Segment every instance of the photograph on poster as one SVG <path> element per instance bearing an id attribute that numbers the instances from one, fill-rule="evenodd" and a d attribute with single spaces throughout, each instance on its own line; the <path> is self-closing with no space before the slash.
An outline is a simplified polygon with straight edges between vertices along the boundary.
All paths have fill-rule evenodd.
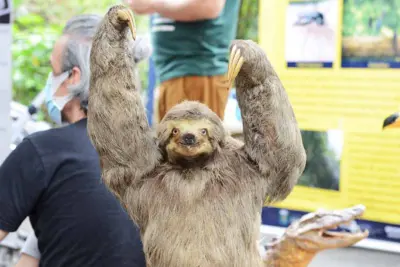
<path id="1" fill-rule="evenodd" d="M 340 164 L 344 142 L 343 138 L 344 134 L 342 130 L 315 131 L 301 130 L 303 143 L 307 156 L 306 166 L 304 171 L 299 180 L 298 185 L 329 190 L 339 190 L 340 170 Z"/>
<path id="2" fill-rule="evenodd" d="M 10 22 L 10 15 L 11 11 L 9 1 L 12 1 L 10 0 L 0 0 L 0 24 L 9 24 Z"/>
<path id="3" fill-rule="evenodd" d="M 342 67 L 347 68 L 400 68 L 400 40 L 398 34 L 400 31 L 400 1 L 396 0 L 344 0 L 343 12 Z"/>
<path id="4" fill-rule="evenodd" d="M 301 130 L 303 143 L 307 156 L 307 160 L 305 169 L 299 180 L 298 185 L 329 190 L 339 190 L 340 170 L 340 165 L 343 147 L 344 145 L 344 132 L 340 130 L 317 131 L 305 130 Z M 236 134 L 242 131 L 242 120 L 239 106 L 237 102 L 235 90 L 232 88 L 225 111 L 224 125 L 231 132 Z"/>
<path id="5" fill-rule="evenodd" d="M 286 17 L 285 46 L 285 56 L 287 67 L 301 67 L 324 68 L 331 68 L 336 57 L 336 35 L 338 23 L 338 0 L 289 0 Z"/>

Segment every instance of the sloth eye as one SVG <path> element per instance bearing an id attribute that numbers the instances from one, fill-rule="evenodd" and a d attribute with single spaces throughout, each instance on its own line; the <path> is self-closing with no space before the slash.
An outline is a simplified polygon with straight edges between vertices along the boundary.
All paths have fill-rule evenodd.
<path id="1" fill-rule="evenodd" d="M 207 129 L 201 129 L 201 133 L 202 135 L 206 135 L 207 133 Z"/>
<path id="2" fill-rule="evenodd" d="M 173 136 L 174 135 L 177 135 L 179 132 L 180 131 L 176 128 L 175 127 L 172 131 Z"/>

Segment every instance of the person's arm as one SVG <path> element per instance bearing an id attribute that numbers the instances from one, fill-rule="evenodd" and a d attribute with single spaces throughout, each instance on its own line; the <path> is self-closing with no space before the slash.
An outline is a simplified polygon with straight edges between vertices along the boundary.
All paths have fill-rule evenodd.
<path id="1" fill-rule="evenodd" d="M 172 19 L 178 21 L 183 21 L 187 22 L 200 20 L 213 19 L 219 16 L 225 4 L 226 0 L 131 0 L 127 2 L 129 2 L 133 10 L 138 13 L 158 13 L 164 17 Z M 148 8 L 144 8 L 146 4 Z"/>
<path id="2" fill-rule="evenodd" d="M 29 140 L 25 139 L 15 148 L 1 165 L 0 170 L 0 239 L 2 239 L 10 232 L 15 232 L 26 217 L 29 216 L 42 192 L 45 187 L 45 174 L 43 164 L 35 148 Z"/>
<path id="3" fill-rule="evenodd" d="M 15 266 L 16 267 L 39 267 L 39 259 L 33 257 L 24 253 L 21 253 L 21 257 L 20 258 Z"/>
<path id="4" fill-rule="evenodd" d="M 2 241 L 8 234 L 9 233 L 2 230 L 0 230 L 0 241 Z"/>

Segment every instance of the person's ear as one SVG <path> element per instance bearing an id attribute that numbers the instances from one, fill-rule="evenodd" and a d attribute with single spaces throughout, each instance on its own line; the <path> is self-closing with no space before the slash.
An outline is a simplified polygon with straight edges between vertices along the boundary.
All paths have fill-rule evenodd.
<path id="1" fill-rule="evenodd" d="M 78 84 L 80 82 L 81 78 L 81 70 L 76 66 L 72 68 L 72 71 L 70 79 L 70 83 L 74 85 Z"/>

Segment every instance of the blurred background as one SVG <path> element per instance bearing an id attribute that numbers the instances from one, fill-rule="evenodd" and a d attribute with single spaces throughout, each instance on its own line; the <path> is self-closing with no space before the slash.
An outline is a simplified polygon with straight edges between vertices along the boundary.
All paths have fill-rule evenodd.
<path id="1" fill-rule="evenodd" d="M 28 105 L 43 88 L 48 74 L 51 70 L 51 66 L 47 63 L 55 41 L 60 35 L 65 22 L 74 15 L 85 13 L 92 13 L 101 14 L 105 13 L 110 6 L 122 2 L 109 0 L 73 0 L 69 1 L 55 0 L 24 0 L 18 1 L 13 1 L 12 19 L 13 17 L 12 34 L 13 41 L 12 46 L 12 84 L 13 100 L 23 104 Z M 257 29 L 258 23 L 258 1 L 243 0 L 241 6 L 240 17 L 237 32 L 238 38 L 251 39 L 257 41 L 258 35 Z M 138 31 L 138 35 L 149 35 L 150 16 L 135 16 Z M 145 62 L 139 65 L 143 90 L 146 90 L 148 86 L 148 72 L 149 62 Z M 38 113 L 38 119 L 50 121 L 46 116 L 46 110 L 40 110 Z"/>

